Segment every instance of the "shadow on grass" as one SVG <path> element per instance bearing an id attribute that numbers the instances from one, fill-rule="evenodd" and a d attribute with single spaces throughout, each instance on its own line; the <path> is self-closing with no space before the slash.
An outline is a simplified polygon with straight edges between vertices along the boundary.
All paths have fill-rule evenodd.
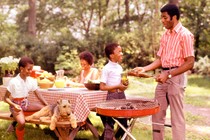
<path id="1" fill-rule="evenodd" d="M 48 128 L 44 128 L 43 130 L 45 135 L 49 135 L 55 140 L 59 140 L 59 139 L 54 132 L 55 131 L 52 131 Z"/>

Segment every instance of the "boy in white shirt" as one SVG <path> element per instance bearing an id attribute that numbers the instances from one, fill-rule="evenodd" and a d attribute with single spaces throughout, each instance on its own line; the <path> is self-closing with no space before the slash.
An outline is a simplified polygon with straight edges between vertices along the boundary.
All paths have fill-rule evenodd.
<path id="1" fill-rule="evenodd" d="M 121 62 L 122 62 L 122 55 L 123 55 L 121 46 L 120 45 L 116 43 L 111 43 L 113 44 L 108 44 L 105 49 L 105 53 L 109 61 L 103 68 L 101 76 L 100 90 L 106 90 L 108 91 L 107 100 L 118 99 L 123 99 L 127 98 L 125 96 L 124 90 L 126 90 L 128 86 L 128 83 L 124 84 L 122 84 L 121 79 L 121 74 L 123 71 L 122 67 L 118 64 Z M 104 140 L 112 140 L 116 138 L 120 138 L 124 133 L 124 131 L 120 128 L 114 138 L 114 120 L 110 117 L 101 116 L 101 119 L 103 123 L 104 127 L 104 131 L 101 138 Z M 118 119 L 122 125 L 123 124 L 126 128 L 128 127 L 127 123 L 127 119 Z"/>

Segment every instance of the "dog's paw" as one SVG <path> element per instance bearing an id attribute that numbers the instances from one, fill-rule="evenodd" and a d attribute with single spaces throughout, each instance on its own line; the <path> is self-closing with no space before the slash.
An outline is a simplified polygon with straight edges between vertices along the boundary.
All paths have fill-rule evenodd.
<path id="1" fill-rule="evenodd" d="M 71 114 L 70 119 L 71 124 L 72 128 L 76 128 L 77 127 L 77 123 L 76 116 L 73 114 Z"/>
<path id="2" fill-rule="evenodd" d="M 50 126 L 50 130 L 55 130 L 56 125 L 51 123 Z"/>
<path id="3" fill-rule="evenodd" d="M 72 128 L 76 128 L 77 127 L 77 123 L 76 122 L 72 122 L 71 124 Z"/>
<path id="4" fill-rule="evenodd" d="M 24 118 L 26 119 L 24 120 L 28 121 L 32 120 L 32 117 L 30 116 L 28 116 Z"/>
<path id="5" fill-rule="evenodd" d="M 41 122 L 44 122 L 45 120 L 45 118 L 43 117 L 41 117 L 39 118 Z"/>

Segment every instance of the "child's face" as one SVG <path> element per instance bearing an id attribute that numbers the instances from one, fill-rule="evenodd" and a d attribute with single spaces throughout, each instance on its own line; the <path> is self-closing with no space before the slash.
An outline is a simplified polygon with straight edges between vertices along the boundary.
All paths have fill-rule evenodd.
<path id="1" fill-rule="evenodd" d="M 122 55 L 123 57 L 122 49 L 119 45 L 114 51 L 112 55 L 112 61 L 117 62 L 122 62 Z"/>
<path id="2" fill-rule="evenodd" d="M 28 75 L 29 77 L 31 73 L 34 65 L 33 64 L 29 64 L 29 62 L 25 67 L 21 67 L 20 69 L 20 73 L 21 75 L 27 77 Z"/>

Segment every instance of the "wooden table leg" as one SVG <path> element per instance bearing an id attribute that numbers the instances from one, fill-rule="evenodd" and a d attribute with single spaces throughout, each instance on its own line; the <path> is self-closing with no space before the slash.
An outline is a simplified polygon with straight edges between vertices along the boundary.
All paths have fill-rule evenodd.
<path id="1" fill-rule="evenodd" d="M 84 125 L 88 126 L 87 127 L 98 140 L 99 136 L 97 129 L 94 127 L 88 117 L 86 121 L 82 123 L 78 123 L 78 124 L 77 128 L 73 129 L 70 127 L 56 127 L 56 129 L 54 131 L 56 135 L 59 139 L 60 140 L 74 140 L 75 136 L 76 138 L 77 133 L 82 126 Z"/>
<path id="2" fill-rule="evenodd" d="M 87 118 L 86 123 L 86 125 L 88 128 L 96 138 L 99 138 L 99 135 L 97 129 L 94 127 L 89 118 Z"/>
<path id="3" fill-rule="evenodd" d="M 59 139 L 60 140 L 69 140 L 70 131 L 71 131 L 70 127 L 56 127 L 56 129 L 54 131 L 56 135 Z"/>

